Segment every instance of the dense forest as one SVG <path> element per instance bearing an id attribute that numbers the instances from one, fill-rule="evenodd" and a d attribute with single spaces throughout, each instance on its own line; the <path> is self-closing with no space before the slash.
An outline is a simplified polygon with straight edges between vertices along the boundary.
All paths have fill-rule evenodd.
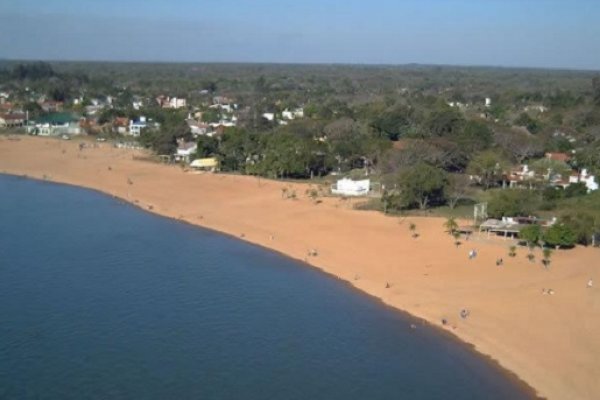
<path id="1" fill-rule="evenodd" d="M 222 171 L 258 175 L 275 179 L 322 180 L 331 175 L 368 176 L 385 184 L 382 196 L 363 206 L 393 212 L 416 210 L 468 216 L 475 202 L 487 202 L 489 217 L 520 216 L 559 217 L 559 231 L 552 245 L 569 246 L 576 242 L 588 244 L 600 229 L 600 194 L 581 183 L 559 184 L 576 172 L 600 175 L 600 74 L 582 71 L 405 65 L 401 66 L 213 64 L 59 63 L 30 63 L 0 62 L 0 92 L 10 93 L 10 101 L 35 116 L 45 113 L 39 106 L 39 97 L 64 103 L 66 109 L 85 115 L 85 106 L 110 97 L 111 101 L 93 119 L 100 128 L 93 134 L 115 135 L 107 128 L 117 116 L 133 119 L 145 116 L 160 124 L 159 128 L 142 132 L 140 142 L 160 154 L 172 154 L 179 139 L 198 142 L 197 157 L 218 157 Z M 202 123 L 216 122 L 224 117 L 219 109 L 211 108 L 216 96 L 235 102 L 235 124 L 214 135 L 192 135 L 186 120 L 198 112 Z M 510 188 L 510 172 L 523 166 L 536 173 L 525 188 Z M 153 100 L 163 94 L 187 99 L 185 108 L 163 109 Z M 304 117 L 284 121 L 283 111 L 302 108 Z M 142 107 L 132 107 L 134 100 L 144 103 Z M 549 153 L 566 155 L 558 160 Z"/>

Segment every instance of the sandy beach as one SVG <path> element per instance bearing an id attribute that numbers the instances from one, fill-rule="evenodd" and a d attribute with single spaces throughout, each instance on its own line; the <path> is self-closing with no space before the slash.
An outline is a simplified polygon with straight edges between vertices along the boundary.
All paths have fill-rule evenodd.
<path id="1" fill-rule="evenodd" d="M 317 205 L 306 193 L 309 184 L 290 184 L 243 176 L 190 173 L 177 166 L 168 166 L 134 159 L 141 151 L 114 148 L 108 143 L 87 142 L 89 147 L 79 150 L 80 140 L 67 141 L 21 136 L 14 140 L 0 135 L 0 172 L 91 188 L 126 200 L 152 212 L 223 232 L 280 252 L 313 265 L 380 299 L 387 304 L 415 315 L 475 346 L 478 351 L 489 356 L 535 389 L 540 396 L 552 399 L 598 399 L 600 393 L 600 249 L 581 248 L 554 253 L 548 270 L 541 263 L 541 251 L 537 248 L 535 262 L 529 262 L 526 248 L 518 248 L 516 257 L 508 257 L 509 240 L 476 235 L 457 248 L 453 238 L 443 230 L 444 219 L 390 217 L 377 212 L 354 210 L 348 201 L 324 196 Z M 297 199 L 287 199 L 281 195 L 284 188 L 296 191 Z M 415 222 L 419 236 L 413 239 L 408 227 Z M 475 248 L 479 256 L 469 261 L 468 251 Z M 460 313 L 464 309 L 469 311 L 468 317 L 462 319 Z M 504 258 L 503 266 L 496 266 L 496 259 Z M 594 283 L 592 289 L 586 286 L 591 277 Z M 550 288 L 553 294 L 544 294 Z"/>

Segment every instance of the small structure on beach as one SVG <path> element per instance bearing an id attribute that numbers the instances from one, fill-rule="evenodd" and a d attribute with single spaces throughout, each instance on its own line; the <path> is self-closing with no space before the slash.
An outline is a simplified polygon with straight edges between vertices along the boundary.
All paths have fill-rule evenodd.
<path id="1" fill-rule="evenodd" d="M 368 195 L 371 189 L 371 183 L 369 179 L 356 181 L 347 178 L 343 178 L 331 186 L 331 192 L 334 194 L 348 196 L 364 196 Z"/>
<path id="2" fill-rule="evenodd" d="M 217 172 L 219 169 L 219 163 L 218 159 L 214 157 L 204 158 L 194 160 L 190 164 L 190 168 L 199 171 L 204 171 Z"/>

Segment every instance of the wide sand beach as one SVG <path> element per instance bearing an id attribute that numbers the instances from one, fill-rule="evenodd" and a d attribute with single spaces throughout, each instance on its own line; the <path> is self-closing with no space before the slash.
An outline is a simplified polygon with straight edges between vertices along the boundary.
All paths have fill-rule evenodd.
<path id="1" fill-rule="evenodd" d="M 291 184 L 242 176 L 189 173 L 176 166 L 167 166 L 134 159 L 141 151 L 114 148 L 107 142 L 79 149 L 79 142 L 20 136 L 13 140 L 0 136 L 0 172 L 92 188 L 123 199 L 155 213 L 217 230 L 302 260 L 344 280 L 388 304 L 417 316 L 475 346 L 478 351 L 491 357 L 533 387 L 539 395 L 551 399 L 600 399 L 600 249 L 586 248 L 555 252 L 549 268 L 545 269 L 540 262 L 541 252 L 536 250 L 536 262 L 526 259 L 527 250 L 520 248 L 514 258 L 508 256 L 509 241 L 474 236 L 457 248 L 443 227 L 444 220 L 437 218 L 402 218 L 386 216 L 380 213 L 354 210 L 349 202 L 334 198 L 324 198 L 317 204 L 305 194 L 308 184 Z M 287 199 L 281 195 L 284 188 L 296 191 L 297 199 Z M 409 229 L 411 223 L 416 224 L 419 237 L 413 238 Z M 479 256 L 470 260 L 467 253 L 475 248 Z M 460 312 L 464 309 L 469 311 L 468 317 L 461 319 Z M 498 258 L 504 258 L 503 266 L 495 265 Z M 591 288 L 586 287 L 590 277 L 595 285 Z"/>

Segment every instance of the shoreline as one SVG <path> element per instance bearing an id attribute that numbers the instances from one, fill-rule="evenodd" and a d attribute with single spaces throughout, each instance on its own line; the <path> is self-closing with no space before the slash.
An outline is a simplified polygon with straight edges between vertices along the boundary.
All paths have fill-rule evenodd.
<path id="1" fill-rule="evenodd" d="M 600 392 L 600 386 L 595 381 L 596 371 L 600 371 L 595 355 L 600 354 L 599 345 L 594 345 L 594 334 L 600 330 L 596 321 L 585 321 L 592 326 L 582 335 L 583 345 L 571 342 L 568 329 L 564 340 L 576 350 L 578 356 L 591 358 L 591 369 L 572 366 L 568 353 L 561 355 L 559 350 L 552 351 L 542 342 L 532 355 L 522 351 L 536 347 L 536 335 L 542 336 L 550 329 L 563 326 L 562 315 L 540 327 L 532 326 L 526 317 L 536 315 L 521 312 L 523 305 L 536 298 L 551 299 L 531 291 L 531 285 L 558 284 L 573 280 L 573 271 L 562 271 L 558 277 L 552 274 L 563 264 L 579 268 L 578 277 L 593 273 L 590 267 L 582 268 L 581 264 L 590 264 L 599 253 L 593 249 L 579 249 L 555 254 L 550 271 L 545 271 L 519 258 L 500 270 L 491 266 L 491 261 L 499 254 L 506 256 L 506 242 L 472 241 L 482 255 L 475 262 L 465 261 L 466 245 L 457 250 L 442 229 L 443 219 L 431 217 L 386 217 L 377 212 L 349 210 L 335 198 L 324 198 L 322 204 L 316 205 L 302 197 L 296 201 L 280 199 L 281 187 L 307 188 L 309 184 L 285 183 L 234 175 L 200 175 L 185 173 L 180 168 L 131 160 L 135 151 L 102 147 L 77 151 L 77 141 L 67 142 L 43 138 L 22 137 L 19 141 L 0 140 L 0 173 L 86 188 L 114 197 L 148 212 L 231 236 L 308 264 L 375 298 L 412 318 L 421 320 L 483 356 L 530 393 L 549 398 L 594 399 Z M 540 352 L 553 355 L 553 365 L 569 365 L 570 369 L 558 371 L 539 366 L 536 357 Z M 577 316 L 587 316 L 600 305 L 597 294 L 576 306 L 588 313 Z M 456 316 L 461 301 L 456 301 L 456 296 L 463 296 L 473 315 L 463 321 Z M 502 323 L 507 321 L 504 308 L 518 313 L 513 334 Z M 405 221 L 416 221 L 421 236 L 416 241 L 410 237 Z M 307 258 L 306 250 L 318 248 L 319 256 Z M 201 199 L 204 193 L 206 197 L 202 210 L 197 210 L 196 198 Z M 171 197 L 178 189 L 187 189 L 183 198 Z M 525 281 L 513 281 L 499 274 L 505 272 Z M 534 330 L 531 338 L 520 339 L 519 334 Z M 538 306 L 544 314 L 553 310 L 551 306 Z M 424 277 L 440 274 L 433 284 Z M 506 301 L 512 294 L 525 301 Z M 173 189 L 166 196 L 156 188 Z M 442 316 L 450 321 L 446 327 L 440 323 Z M 201 181 L 198 187 L 188 190 L 186 185 L 194 185 Z M 565 377 L 577 382 L 566 385 Z M 395 257 L 402 258 L 402 265 L 395 262 Z M 289 223 L 279 221 L 278 217 L 286 218 Z M 583 384 L 586 389 L 573 392 Z M 381 261 L 381 265 L 374 265 L 373 260 Z M 355 237 L 366 232 L 366 238 Z M 318 236 L 307 241 L 307 235 Z M 507 334 L 511 340 L 503 342 Z M 564 291 L 560 288 L 555 298 Z M 536 374 L 527 373 L 535 368 Z"/>
<path id="2" fill-rule="evenodd" d="M 117 196 L 112 195 L 101 190 L 67 183 L 59 182 L 23 175 L 9 174 L 4 172 L 0 172 L 0 176 L 8 176 L 20 179 L 24 179 L 56 185 L 60 185 L 94 192 L 100 195 L 112 198 L 136 209 L 142 212 L 151 214 L 155 217 L 164 218 L 177 223 L 185 224 L 191 227 L 204 229 L 214 233 L 228 237 L 234 240 L 239 240 L 266 251 L 273 252 L 281 256 L 291 260 L 306 267 L 315 269 L 320 273 L 345 285 L 349 288 L 380 303 L 382 307 L 387 307 L 400 314 L 407 319 L 414 320 L 423 326 L 434 331 L 435 333 L 451 340 L 458 346 L 462 347 L 475 354 L 483 360 L 505 378 L 513 383 L 523 391 L 529 398 L 543 400 L 539 395 L 535 389 L 514 372 L 503 367 L 500 362 L 488 354 L 480 353 L 474 344 L 465 341 L 451 331 L 443 328 L 425 319 L 412 314 L 405 310 L 393 306 L 385 302 L 381 298 L 359 289 L 349 281 L 342 278 L 304 260 L 292 257 L 285 253 L 263 245 L 246 240 L 228 233 L 224 232 L 195 223 L 167 216 L 139 206 L 139 205 Z"/>

